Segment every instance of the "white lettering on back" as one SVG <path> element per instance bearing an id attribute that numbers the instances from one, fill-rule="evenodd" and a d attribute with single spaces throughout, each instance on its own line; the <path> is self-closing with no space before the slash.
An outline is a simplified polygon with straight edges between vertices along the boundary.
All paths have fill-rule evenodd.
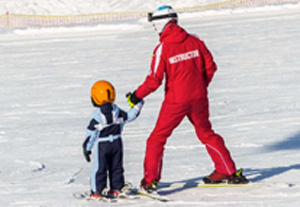
<path id="1" fill-rule="evenodd" d="M 199 57 L 199 51 L 197 50 L 192 50 L 194 51 L 190 51 L 185 53 L 179 54 L 175 56 L 169 58 L 170 65 L 171 64 L 172 64 L 183 61 L 198 57 Z"/>

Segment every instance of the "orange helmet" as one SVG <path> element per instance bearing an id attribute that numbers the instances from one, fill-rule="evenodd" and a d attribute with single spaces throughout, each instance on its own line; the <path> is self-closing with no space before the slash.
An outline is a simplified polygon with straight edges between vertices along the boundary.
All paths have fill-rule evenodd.
<path id="1" fill-rule="evenodd" d="M 115 99 L 115 90 L 112 84 L 107 81 L 102 80 L 95 82 L 91 89 L 91 97 L 93 101 L 96 105 L 100 106 L 106 103 L 113 103 Z"/>

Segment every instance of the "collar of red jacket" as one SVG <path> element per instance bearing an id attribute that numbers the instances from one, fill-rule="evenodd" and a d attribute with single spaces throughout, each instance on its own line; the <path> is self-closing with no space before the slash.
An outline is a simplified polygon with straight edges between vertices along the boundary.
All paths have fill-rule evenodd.
<path id="1" fill-rule="evenodd" d="M 184 41 L 188 36 L 188 34 L 184 29 L 177 25 L 176 21 L 175 20 L 171 20 L 166 26 L 164 30 L 160 36 L 160 42 L 173 43 L 179 43 Z"/>

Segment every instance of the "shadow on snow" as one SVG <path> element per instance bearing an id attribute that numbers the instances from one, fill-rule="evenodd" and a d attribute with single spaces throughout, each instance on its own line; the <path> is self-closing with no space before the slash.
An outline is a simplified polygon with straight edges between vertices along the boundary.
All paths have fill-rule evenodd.
<path id="1" fill-rule="evenodd" d="M 249 182 L 260 182 L 266 179 L 285 173 L 288 171 L 293 170 L 300 170 L 300 164 L 292 164 L 294 165 L 277 167 L 257 169 L 247 168 L 243 171 L 246 177 L 251 177 Z M 159 189 L 167 189 L 160 192 L 160 193 L 165 195 L 170 194 L 177 192 L 183 191 L 190 188 L 197 188 L 197 185 L 202 181 L 203 177 L 197 177 L 195 178 L 187 179 L 171 182 L 160 182 L 159 187 Z M 263 151 L 266 152 L 272 152 L 286 150 L 296 150 L 300 149 L 300 131 L 299 133 L 291 137 L 285 139 L 279 142 L 265 146 L 265 147 Z M 177 188 L 169 188 L 172 184 L 176 184 L 177 183 L 184 183 L 183 187 Z"/>
<path id="2" fill-rule="evenodd" d="M 244 169 L 244 173 L 246 177 L 252 177 L 248 180 L 250 180 L 250 182 L 259 182 L 272 177 L 275 176 L 285 173 L 291 170 L 300 170 L 300 164 L 296 164 L 289 166 L 275 167 L 271 168 L 255 169 L 248 168 Z M 160 192 L 162 195 L 166 195 L 186 190 L 192 188 L 196 188 L 200 181 L 204 178 L 202 177 L 196 177 L 198 178 L 194 178 L 177 181 L 171 182 L 160 182 L 159 185 L 159 189 L 167 189 Z M 172 184 L 176 184 L 177 183 L 184 183 L 183 187 L 175 188 L 171 188 Z"/>
<path id="3" fill-rule="evenodd" d="M 274 151 L 287 150 L 295 150 L 300 149 L 300 133 L 297 134 L 291 137 L 285 139 L 279 142 L 266 146 L 265 149 L 268 152 Z"/>

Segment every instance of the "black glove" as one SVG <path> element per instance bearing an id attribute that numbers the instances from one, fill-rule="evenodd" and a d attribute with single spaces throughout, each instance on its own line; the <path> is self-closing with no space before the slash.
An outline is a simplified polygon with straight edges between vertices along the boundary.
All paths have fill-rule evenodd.
<path id="1" fill-rule="evenodd" d="M 132 92 L 128 92 L 126 95 L 127 100 L 131 108 L 132 107 L 133 107 L 143 99 L 138 98 L 135 94 L 135 92 L 131 93 Z"/>
<path id="2" fill-rule="evenodd" d="M 84 151 L 83 152 L 85 158 L 87 162 L 90 162 L 91 161 L 90 156 L 91 155 L 91 151 L 82 150 Z"/>

